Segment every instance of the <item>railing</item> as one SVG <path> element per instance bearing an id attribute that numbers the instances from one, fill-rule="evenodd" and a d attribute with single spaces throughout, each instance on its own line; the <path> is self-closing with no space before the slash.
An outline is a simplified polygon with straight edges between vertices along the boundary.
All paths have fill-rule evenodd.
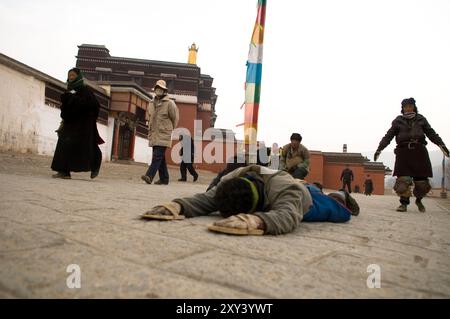
<path id="1" fill-rule="evenodd" d="M 138 121 L 136 124 L 136 135 L 141 137 L 146 138 L 148 137 L 148 129 L 147 125 L 144 124 Z"/>

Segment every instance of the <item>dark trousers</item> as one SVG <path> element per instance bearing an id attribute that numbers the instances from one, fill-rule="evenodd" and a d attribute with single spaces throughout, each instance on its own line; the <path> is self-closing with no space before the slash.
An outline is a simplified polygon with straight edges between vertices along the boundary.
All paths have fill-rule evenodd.
<path id="1" fill-rule="evenodd" d="M 349 194 L 350 193 L 352 192 L 351 189 L 351 181 L 349 180 L 343 180 L 343 184 L 342 189 L 346 190 L 345 189 L 346 185 L 348 189 Z"/>
<path id="2" fill-rule="evenodd" d="M 146 173 L 146 175 L 152 178 L 156 175 L 156 172 L 158 172 L 160 181 L 165 182 L 169 182 L 169 175 L 165 158 L 165 155 L 166 147 L 162 146 L 153 146 L 152 162 L 148 169 Z"/>
<path id="3" fill-rule="evenodd" d="M 194 168 L 192 163 L 185 163 L 183 160 L 180 165 L 180 167 L 181 179 L 186 180 L 187 178 L 187 169 L 189 172 L 193 177 L 198 176 L 198 175 Z"/>

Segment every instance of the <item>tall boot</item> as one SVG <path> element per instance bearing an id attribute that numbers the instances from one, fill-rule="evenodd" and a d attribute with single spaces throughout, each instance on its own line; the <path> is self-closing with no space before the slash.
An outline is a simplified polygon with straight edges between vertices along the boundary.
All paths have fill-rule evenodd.
<path id="1" fill-rule="evenodd" d="M 406 212 L 407 210 L 407 206 L 410 202 L 408 197 L 401 196 L 400 198 L 400 202 L 401 204 L 396 210 L 396 211 L 401 212 Z"/>
<path id="2" fill-rule="evenodd" d="M 426 210 L 424 205 L 423 204 L 421 200 L 423 199 L 421 198 L 416 198 L 416 201 L 415 202 L 420 212 L 424 213 Z"/>

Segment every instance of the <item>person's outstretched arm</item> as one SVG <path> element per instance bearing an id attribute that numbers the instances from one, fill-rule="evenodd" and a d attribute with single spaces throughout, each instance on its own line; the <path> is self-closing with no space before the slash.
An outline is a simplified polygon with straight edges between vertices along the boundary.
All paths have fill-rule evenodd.
<path id="1" fill-rule="evenodd" d="M 193 217 L 209 215 L 209 214 L 218 210 L 214 198 L 216 191 L 216 187 L 214 187 L 208 191 L 204 193 L 197 194 L 191 197 L 189 197 L 174 199 L 173 202 L 180 204 L 182 208 L 180 213 L 187 217 Z"/>

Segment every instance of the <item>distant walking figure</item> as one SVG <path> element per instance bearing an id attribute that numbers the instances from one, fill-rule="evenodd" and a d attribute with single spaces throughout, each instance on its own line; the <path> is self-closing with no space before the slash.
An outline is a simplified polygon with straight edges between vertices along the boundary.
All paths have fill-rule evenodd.
<path id="1" fill-rule="evenodd" d="M 354 179 L 354 176 L 352 170 L 350 169 L 348 164 L 346 164 L 346 168 L 342 171 L 340 179 L 343 183 L 342 189 L 346 190 L 345 189 L 346 185 L 349 193 L 351 193 L 351 183 Z"/>
<path id="2" fill-rule="evenodd" d="M 365 189 L 364 194 L 370 196 L 372 194 L 373 190 L 373 182 L 369 175 L 367 175 L 367 177 L 364 183 L 364 187 Z"/>
<path id="3" fill-rule="evenodd" d="M 181 143 L 180 155 L 182 158 L 180 165 L 180 170 L 181 178 L 177 180 L 183 182 L 187 181 L 187 170 L 193 177 L 193 182 L 197 181 L 198 177 L 198 174 L 193 166 L 194 157 L 195 153 L 193 139 L 188 135 L 180 135 L 179 140 Z"/>

